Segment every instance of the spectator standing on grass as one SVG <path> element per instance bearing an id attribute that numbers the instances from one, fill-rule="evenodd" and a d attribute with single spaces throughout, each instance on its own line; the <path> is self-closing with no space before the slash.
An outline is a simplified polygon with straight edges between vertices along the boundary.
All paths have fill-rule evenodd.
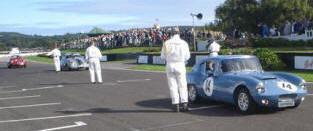
<path id="1" fill-rule="evenodd" d="M 284 28 L 284 35 L 290 35 L 291 33 L 291 32 L 292 28 L 291 30 L 292 26 L 291 23 L 288 21 L 286 21 Z"/>
<path id="2" fill-rule="evenodd" d="M 208 50 L 210 54 L 211 58 L 212 57 L 218 56 L 218 54 L 220 51 L 221 46 L 214 40 L 213 41 L 210 45 L 209 44 Z"/>
<path id="3" fill-rule="evenodd" d="M 271 29 L 270 30 L 270 36 L 277 36 L 277 28 L 273 25 Z"/>

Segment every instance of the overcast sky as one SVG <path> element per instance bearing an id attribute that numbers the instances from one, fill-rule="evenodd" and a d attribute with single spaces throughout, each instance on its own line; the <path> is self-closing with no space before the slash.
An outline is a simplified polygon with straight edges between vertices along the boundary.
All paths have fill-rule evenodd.
<path id="1" fill-rule="evenodd" d="M 158 19 L 158 23 L 162 26 L 173 25 L 191 25 L 192 21 L 190 13 L 196 13 L 200 12 L 204 14 L 204 19 L 195 23 L 198 25 L 202 25 L 211 21 L 214 20 L 214 16 L 216 7 L 224 2 L 224 0 L 0 0 L 0 32 L 4 31 L 9 32 L 18 32 L 26 34 L 31 34 L 50 35 L 81 32 L 87 32 L 96 26 L 109 30 L 113 30 L 143 27 L 151 27 Z"/>

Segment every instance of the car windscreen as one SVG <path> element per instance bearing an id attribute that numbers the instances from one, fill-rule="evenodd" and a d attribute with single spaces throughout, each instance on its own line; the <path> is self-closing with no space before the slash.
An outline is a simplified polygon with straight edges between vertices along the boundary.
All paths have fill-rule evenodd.
<path id="1" fill-rule="evenodd" d="M 222 71 L 225 72 L 230 72 L 247 71 L 262 71 L 262 67 L 258 59 L 256 58 L 240 58 L 236 59 L 232 59 L 224 60 L 222 62 Z"/>

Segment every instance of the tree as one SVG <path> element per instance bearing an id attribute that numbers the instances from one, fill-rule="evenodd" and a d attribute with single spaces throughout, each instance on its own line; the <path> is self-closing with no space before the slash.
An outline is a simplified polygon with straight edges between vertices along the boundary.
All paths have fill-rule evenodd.
<path id="1" fill-rule="evenodd" d="M 230 31 L 236 28 L 240 29 L 242 31 L 246 31 L 252 33 L 258 33 L 257 25 L 260 23 L 265 23 L 270 26 L 274 25 L 279 26 L 283 25 L 287 20 L 291 21 L 312 20 L 313 16 L 313 0 L 227 0 L 216 9 L 216 17 L 218 22 L 218 25 L 222 26 L 224 31 Z"/>
<path id="2" fill-rule="evenodd" d="M 258 2 L 255 0 L 226 0 L 225 3 L 220 6 L 216 9 L 216 19 L 217 17 L 218 25 L 225 31 L 231 31 L 236 28 L 246 31 L 251 32 L 253 32 L 255 27 L 257 24 L 257 12 Z"/>

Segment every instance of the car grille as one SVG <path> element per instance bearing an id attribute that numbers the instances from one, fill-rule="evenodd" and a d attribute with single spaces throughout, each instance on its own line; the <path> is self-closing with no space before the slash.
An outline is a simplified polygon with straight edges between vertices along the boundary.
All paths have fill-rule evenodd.
<path id="1" fill-rule="evenodd" d="M 287 94 L 285 95 L 281 95 L 280 94 L 279 99 L 295 99 L 297 96 L 297 94 Z"/>

